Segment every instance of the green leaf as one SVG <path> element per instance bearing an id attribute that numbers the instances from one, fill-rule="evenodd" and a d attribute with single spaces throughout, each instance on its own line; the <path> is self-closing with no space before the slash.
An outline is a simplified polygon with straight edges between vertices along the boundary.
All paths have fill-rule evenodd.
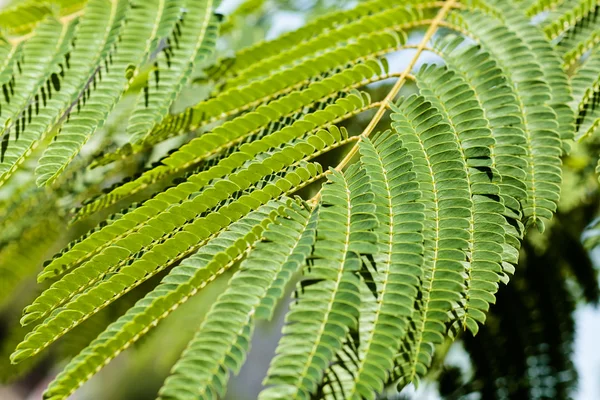
<path id="1" fill-rule="evenodd" d="M 232 266 L 250 250 L 259 239 L 266 226 L 287 207 L 282 207 L 282 203 L 273 202 L 265 205 L 229 226 L 226 230 L 211 240 L 195 254 L 176 267 L 163 279 L 159 285 L 139 301 L 114 323 L 108 326 L 106 330 L 66 366 L 50 385 L 44 394 L 44 399 L 53 400 L 64 398 L 80 386 L 109 361 L 128 347 L 180 305 Z"/>
<path id="2" fill-rule="evenodd" d="M 106 46 L 112 45 L 118 34 L 125 38 L 112 47 L 105 56 L 104 65 L 98 66 L 92 77 L 81 90 L 81 94 L 76 100 L 76 111 L 74 105 L 68 112 L 67 120 L 62 126 L 58 134 L 42 155 L 36 172 L 40 186 L 53 181 L 67 166 L 94 132 L 102 126 L 109 113 L 131 80 L 130 66 L 140 64 L 150 51 L 163 19 L 172 20 L 169 7 L 173 8 L 176 4 L 167 5 L 165 0 L 144 1 L 131 2 L 132 11 L 128 13 L 129 17 L 119 28 L 120 21 L 126 12 L 126 6 L 115 1 L 113 10 L 108 20 L 114 20 L 116 25 L 106 31 Z M 90 8 L 85 14 L 90 16 L 97 11 Z M 73 53 L 74 58 L 79 54 Z"/>
<path id="3" fill-rule="evenodd" d="M 344 175 L 334 170 L 329 176 L 329 183 L 324 187 L 321 202 L 318 206 L 317 238 L 305 276 L 298 286 L 298 300 L 292 305 L 283 330 L 284 335 L 279 344 L 264 384 L 270 386 L 259 395 L 259 399 L 286 398 L 306 398 L 316 390 L 326 368 L 342 345 L 342 341 L 349 330 L 355 328 L 358 320 L 360 302 L 358 273 L 361 267 L 361 255 L 375 253 L 377 249 L 374 229 L 378 224 L 374 214 L 373 194 L 365 171 L 354 165 Z"/>
<path id="4" fill-rule="evenodd" d="M 455 15 L 464 26 L 475 35 L 501 67 L 509 84 L 513 87 L 517 96 L 516 101 L 523 120 L 526 140 L 527 178 L 527 199 L 522 205 L 527 227 L 535 223 L 542 231 L 544 226 L 542 219 L 551 219 L 560 195 L 562 142 L 558 131 L 559 127 L 555 111 L 549 106 L 552 100 L 552 93 L 545 79 L 543 70 L 536 58 L 527 55 L 535 54 L 529 44 L 524 41 L 514 32 L 488 16 L 478 11 L 466 11 Z"/>
<path id="5" fill-rule="evenodd" d="M 40 139 L 40 134 L 35 125 L 38 121 L 37 117 L 52 97 L 56 97 L 61 88 L 61 76 L 65 74 L 65 68 L 62 63 L 71 48 L 77 22 L 62 23 L 49 19 L 37 27 L 32 37 L 21 46 L 16 46 L 8 57 L 7 66 L 13 66 L 2 73 L 8 80 L 3 85 L 3 91 L 4 95 L 0 123 L 3 127 L 2 132 L 2 148 L 0 152 L 0 186 L 6 181 Z M 20 73 L 14 70 L 15 60 Z M 10 78 L 4 72 L 11 74 Z"/>
<path id="6" fill-rule="evenodd" d="M 127 128 L 127 132 L 132 143 L 144 141 L 155 125 L 163 119 L 179 93 L 188 82 L 195 64 L 200 63 L 210 56 L 214 51 L 218 34 L 219 21 L 213 12 L 220 2 L 213 0 L 186 0 L 184 5 L 185 11 L 176 23 L 173 30 L 165 40 L 166 44 L 154 61 L 154 67 L 142 92 L 138 97 L 135 107 Z M 177 9 L 178 2 L 171 1 L 169 7 L 173 10 Z M 160 27 L 162 32 L 168 29 Z"/>
<path id="7" fill-rule="evenodd" d="M 297 102 L 287 98 L 283 98 L 266 107 L 259 107 L 255 113 L 249 113 L 187 143 L 162 160 L 161 164 L 144 172 L 137 178 L 115 188 L 108 193 L 87 204 L 79 210 L 78 216 L 82 216 L 106 207 L 123 198 L 139 191 L 156 181 L 171 176 L 181 170 L 189 167 L 218 154 L 234 146 L 239 145 L 237 153 L 229 154 L 207 170 L 194 175 L 202 178 L 203 185 L 206 180 L 222 177 L 253 158 L 258 154 L 308 134 L 314 133 L 330 124 L 349 118 L 369 105 L 364 97 L 353 94 L 338 100 L 334 103 L 309 113 L 293 123 L 282 128 L 278 125 L 274 132 L 265 131 L 265 135 L 250 143 L 241 142 L 250 135 L 260 133 L 265 123 L 265 116 L 275 112 L 275 117 L 266 117 L 275 122 L 287 111 L 297 106 Z M 312 92 L 309 87 L 307 95 L 311 99 L 320 92 Z M 195 182 L 193 176 L 189 180 Z"/>
<path id="8" fill-rule="evenodd" d="M 210 398 L 220 398 L 224 396 L 230 372 L 237 374 L 244 362 L 249 348 L 255 321 L 263 315 L 271 316 L 275 306 L 275 300 L 281 295 L 286 283 L 304 262 L 314 240 L 314 232 L 315 218 L 309 218 L 310 212 L 303 206 L 293 203 L 292 208 L 287 210 L 287 215 L 278 217 L 263 233 L 263 240 L 256 244 L 249 256 L 241 264 L 239 269 L 230 280 L 228 287 L 214 303 L 199 329 L 178 361 L 173 368 L 159 394 L 161 399 Z"/>
<path id="9" fill-rule="evenodd" d="M 14 363 L 38 353 L 67 332 L 115 300 L 166 268 L 184 259 L 205 245 L 206 241 L 252 211 L 285 193 L 293 191 L 318 178 L 321 174 L 320 165 L 310 163 L 284 169 L 284 164 L 273 165 L 273 160 L 268 159 L 264 164 L 258 163 L 230 178 L 239 195 L 234 201 L 219 205 L 221 201 L 215 196 L 222 195 L 226 200 L 230 193 L 220 190 L 224 186 L 217 183 L 203 192 L 180 210 L 171 209 L 157 215 L 155 219 L 140 229 L 137 235 L 128 235 L 92 259 L 87 264 L 67 275 L 47 289 L 26 309 L 21 322 L 27 324 L 47 316 L 17 347 L 12 359 Z M 282 169 L 282 177 L 275 174 L 269 179 L 274 171 L 273 167 Z"/>
<path id="10" fill-rule="evenodd" d="M 372 277 L 375 293 L 370 293 L 362 301 L 368 305 L 366 311 L 361 311 L 367 321 L 361 328 L 361 339 L 358 351 L 358 360 L 352 386 L 344 390 L 347 398 L 373 398 L 378 393 L 382 393 L 388 378 L 393 369 L 395 356 L 400 348 L 400 339 L 405 335 L 407 322 L 413 311 L 413 304 L 417 295 L 423 260 L 423 235 L 424 207 L 421 201 L 421 194 L 408 150 L 403 147 L 398 134 L 387 131 L 372 142 L 367 138 L 360 143 L 361 162 L 371 183 L 379 226 L 376 230 L 378 237 L 377 243 L 378 249 L 373 258 L 376 268 Z"/>

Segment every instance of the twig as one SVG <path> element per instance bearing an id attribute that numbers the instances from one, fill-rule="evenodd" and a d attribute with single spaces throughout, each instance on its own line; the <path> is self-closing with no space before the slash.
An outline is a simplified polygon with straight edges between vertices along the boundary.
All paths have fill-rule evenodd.
<path id="1" fill-rule="evenodd" d="M 447 0 L 434 19 L 425 34 L 422 40 L 416 49 L 416 52 L 409 64 L 400 75 L 400 76 L 381 104 L 376 113 L 368 125 L 359 136 L 359 138 L 351 149 L 336 167 L 334 171 L 342 171 L 345 167 L 356 154 L 359 148 L 359 144 L 364 138 L 368 138 L 382 118 L 388 108 L 406 81 L 410 77 L 410 73 L 414 67 L 423 51 L 427 48 L 427 44 L 435 33 L 438 27 L 447 13 L 455 4 L 455 0 Z M 309 201 L 313 206 L 319 201 L 322 189 Z"/>

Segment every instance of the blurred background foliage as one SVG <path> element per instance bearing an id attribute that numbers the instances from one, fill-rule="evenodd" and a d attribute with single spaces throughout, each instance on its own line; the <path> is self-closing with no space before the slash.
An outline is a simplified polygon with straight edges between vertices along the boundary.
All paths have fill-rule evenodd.
<path id="1" fill-rule="evenodd" d="M 600 139 L 590 138 L 576 146 L 564 160 L 564 184 L 559 211 L 544 233 L 530 232 L 521 252 L 521 260 L 510 285 L 502 287 L 485 325 L 475 337 L 465 333 L 452 344 L 440 346 L 430 373 L 418 388 L 409 387 L 402 393 L 388 392 L 387 399 L 565 399 L 600 394 L 600 387 L 594 392 L 578 390 L 580 372 L 574 362 L 575 343 L 582 330 L 593 329 L 587 319 L 577 318 L 577 310 L 597 305 L 600 295 L 594 250 L 600 243 L 599 196 L 595 167 L 600 149 Z M 19 325 L 20 310 L 44 289 L 34 278 L 44 262 L 71 240 L 83 234 L 107 215 L 102 213 L 66 229 L 69 222 L 69 210 L 132 172 L 137 172 L 186 139 L 180 137 L 164 143 L 151 153 L 132 158 L 117 169 L 97 168 L 89 171 L 73 165 L 61 179 L 59 190 L 38 189 L 27 167 L 0 194 L 0 400 L 39 399 L 45 386 L 66 359 L 74 355 L 162 277 L 157 276 L 118 301 L 64 337 L 61 344 L 42 356 L 16 366 L 9 365 L 8 356 L 27 331 Z M 225 275 L 175 312 L 141 341 L 121 355 L 72 397 L 78 399 L 144 400 L 154 398 L 165 377 L 201 321 L 209 306 L 224 287 L 230 273 Z M 220 11 L 226 16 L 217 53 L 220 57 L 233 55 L 235 50 L 293 29 L 329 10 L 352 7 L 355 2 L 342 0 L 230 0 L 223 3 Z M 272 324 L 258 327 L 248 360 L 238 377 L 232 380 L 226 399 L 244 400 L 256 398 L 274 350 L 287 305 L 283 304 Z M 86 165 L 98 151 L 109 151 L 123 145 L 127 139 L 119 126 L 127 118 L 140 85 L 133 85 L 103 129 L 83 150 L 79 165 Z M 208 97 L 213 89 L 205 79 L 206 64 L 197 67 L 192 85 L 184 91 L 174 106 L 174 112 Z M 362 114 L 344 123 L 351 132 L 361 132 L 366 116 Z M 385 82 L 367 88 L 374 99 L 387 92 Z M 584 373 L 600 378 L 600 365 Z M 4 7 L 18 7 L 17 1 L 5 2 Z M 389 63 L 402 63 L 402 57 L 392 58 Z M 589 348 L 590 354 L 598 354 L 597 348 Z M 420 39 L 417 31 L 413 40 Z M 598 322 L 600 313 L 594 311 Z"/>

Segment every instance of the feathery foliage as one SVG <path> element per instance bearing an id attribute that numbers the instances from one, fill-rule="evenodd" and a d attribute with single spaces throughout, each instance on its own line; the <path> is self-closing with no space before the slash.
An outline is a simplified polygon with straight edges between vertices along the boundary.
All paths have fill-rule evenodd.
<path id="1" fill-rule="evenodd" d="M 61 234 L 69 219 L 73 240 L 46 262 L 36 278 L 47 286 L 25 309 L 20 323 L 30 329 L 10 357 L 15 364 L 31 358 L 111 305 L 128 304 L 119 299 L 133 291 L 145 294 L 67 363 L 45 392 L 44 399 L 64 399 L 186 301 L 229 270 L 233 272 L 157 395 L 161 399 L 223 399 L 231 375 L 241 371 L 258 321 L 271 320 L 279 302 L 295 284 L 293 299 L 259 399 L 377 399 L 393 384 L 398 390 L 427 376 L 440 347 L 466 332 L 494 338 L 494 330 L 483 324 L 499 290 L 517 272 L 522 243 L 532 226 L 542 233 L 559 207 L 564 162 L 576 140 L 593 136 L 600 123 L 600 39 L 597 1 L 565 1 L 453 0 L 439 2 L 364 0 L 352 8 L 321 16 L 293 32 L 243 48 L 234 55 L 214 55 L 223 19 L 216 0 L 50 0 L 24 3 L 0 12 L 0 24 L 6 36 L 1 43 L 0 94 L 2 224 L 8 228 L 0 235 L 0 275 L 13 272 L 4 294 L 32 272 Z M 201 100 L 182 109 L 184 91 L 191 88 Z M 539 256 L 526 244 L 526 274 L 534 273 L 529 261 Z M 543 312 L 568 315 L 553 302 Z M 225 34 L 237 28 L 232 20 L 223 23 Z M 493 310 L 491 324 L 507 323 Z M 406 64 L 397 69 L 398 53 Z M 522 294 L 523 285 L 509 289 Z M 567 397 L 569 387 L 557 389 Z"/>

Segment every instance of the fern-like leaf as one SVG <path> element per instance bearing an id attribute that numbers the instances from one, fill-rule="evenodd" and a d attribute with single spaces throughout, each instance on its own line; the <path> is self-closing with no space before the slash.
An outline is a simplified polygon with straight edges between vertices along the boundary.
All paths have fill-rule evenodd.
<path id="1" fill-rule="evenodd" d="M 271 386 L 260 394 L 259 399 L 283 398 L 306 398 L 315 391 L 327 365 L 342 345 L 342 340 L 349 329 L 357 324 L 360 301 L 358 272 L 361 268 L 361 255 L 376 253 L 376 237 L 372 230 L 378 224 L 374 216 L 375 207 L 369 181 L 363 169 L 353 166 L 344 174 L 334 171 L 330 176 L 330 183 L 325 186 L 318 212 L 317 238 L 307 273 L 298 288 L 299 298 L 286 318 L 287 324 L 264 384 Z"/>
<path id="2" fill-rule="evenodd" d="M 248 352 L 255 321 L 263 316 L 270 316 L 273 312 L 276 302 L 267 299 L 275 291 L 280 290 L 304 262 L 314 241 L 316 218 L 311 218 L 308 209 L 294 204 L 294 208 L 287 211 L 288 217 L 280 217 L 263 232 L 264 240 L 257 244 L 247 259 L 243 261 L 238 272 L 231 278 L 228 288 L 215 302 L 200 328 L 172 370 L 172 375 L 168 378 L 160 392 L 160 399 L 209 398 L 221 398 L 224 394 L 230 371 L 238 373 Z M 206 340 L 213 336 L 214 341 Z M 235 321 L 230 317 L 236 316 Z"/>
<path id="3" fill-rule="evenodd" d="M 400 366 L 400 378 L 410 382 L 419 375 L 423 375 L 430 363 L 434 345 L 441 342 L 446 329 L 445 324 L 449 319 L 449 313 L 460 300 L 463 284 L 464 263 L 469 245 L 469 215 L 473 205 L 466 167 L 466 160 L 461 154 L 460 142 L 439 111 L 422 97 L 415 96 L 405 100 L 392 116 L 392 126 L 398 134 L 412 157 L 425 206 L 426 222 L 424 234 L 425 244 L 424 264 L 420 284 L 420 294 L 416 301 L 416 314 L 412 317 L 413 325 L 405 337 L 405 348 L 401 353 L 405 359 Z"/>
<path id="4" fill-rule="evenodd" d="M 131 142 L 144 141 L 147 135 L 153 130 L 154 126 L 162 120 L 176 97 L 189 80 L 194 65 L 201 62 L 213 53 L 218 33 L 218 20 L 213 11 L 220 2 L 212 0 L 187 0 L 185 4 L 185 11 L 175 25 L 168 38 L 164 39 L 166 43 L 160 54 L 154 62 L 155 68 L 138 98 L 127 129 Z M 172 2 L 172 10 L 177 6 L 176 2 Z"/>
<path id="5" fill-rule="evenodd" d="M 382 392 L 392 370 L 395 356 L 400 347 L 400 338 L 404 336 L 408 319 L 412 315 L 413 305 L 417 294 L 423 256 L 423 235 L 424 207 L 420 200 L 421 196 L 410 156 L 395 133 L 386 132 L 372 142 L 367 139 L 360 143 L 361 161 L 371 182 L 379 225 L 376 231 L 378 235 L 378 251 L 372 256 L 377 268 L 373 281 L 376 286 L 376 295 L 373 306 L 368 313 L 375 314 L 367 329 L 367 334 L 362 339 L 358 351 L 359 362 L 356 367 L 355 382 L 352 387 L 346 390 L 346 398 L 374 398 L 374 394 Z"/>
<path id="6" fill-rule="evenodd" d="M 574 99 L 571 105 L 577 112 L 577 125 L 576 129 L 578 139 L 590 136 L 594 134 L 600 124 L 600 108 L 597 103 L 600 96 L 600 75 L 599 71 L 600 63 L 600 48 L 595 48 L 590 52 L 584 65 L 579 69 L 575 73 L 571 80 L 574 94 Z"/>
<path id="7" fill-rule="evenodd" d="M 561 143 L 556 115 L 553 109 L 547 105 L 551 102 L 552 96 L 541 67 L 537 60 L 523 55 L 531 53 L 530 46 L 510 30 L 497 21 L 478 11 L 470 11 L 460 13 L 460 23 L 466 23 L 467 29 L 474 33 L 480 42 L 485 44 L 486 48 L 499 64 L 517 96 L 516 100 L 523 119 L 528 163 L 526 180 L 528 196 L 523 205 L 523 210 L 527 225 L 537 224 L 538 228 L 543 230 L 544 225 L 541 218 L 550 219 L 559 198 L 561 178 Z M 525 69 L 530 70 L 528 74 L 517 73 Z M 542 149 L 542 155 L 535 151 L 538 147 Z"/>
<path id="8" fill-rule="evenodd" d="M 56 377 L 44 394 L 44 399 L 53 400 L 65 398 L 88 379 L 96 371 L 136 341 L 187 299 L 231 267 L 250 250 L 259 239 L 266 226 L 279 214 L 284 211 L 279 203 L 269 203 L 229 226 L 224 232 L 212 239 L 194 255 L 172 270 L 157 287 L 139 301 L 121 317 L 112 324 L 85 349 L 67 365 L 63 372 Z"/>
<path id="9" fill-rule="evenodd" d="M 144 172 L 141 176 L 116 188 L 80 209 L 78 215 L 82 216 L 108 206 L 124 197 L 141 190 L 157 180 L 166 178 L 185 168 L 192 166 L 233 146 L 240 144 L 239 149 L 244 156 L 234 155 L 227 156 L 208 172 L 209 178 L 203 178 L 208 173 L 201 173 L 202 181 L 223 176 L 254 157 L 260 152 L 283 144 L 293 138 L 298 138 L 331 124 L 346 119 L 369 106 L 367 98 L 354 94 L 339 100 L 323 109 L 312 112 L 292 124 L 268 134 L 252 143 L 239 143 L 252 134 L 257 134 L 270 121 L 276 121 L 295 109 L 298 105 L 307 104 L 319 97 L 322 92 L 316 87 L 314 91 L 309 88 L 306 93 L 283 98 L 264 107 L 259 107 L 255 112 L 249 113 L 187 143 L 161 161 L 161 165 Z"/>
<path id="10" fill-rule="evenodd" d="M 39 162 L 36 172 L 40 186 L 52 181 L 62 172 L 97 128 L 101 126 L 130 80 L 135 74 L 131 67 L 139 64 L 150 50 L 163 18 L 170 19 L 170 13 L 162 14 L 165 10 L 165 1 L 136 1 L 130 5 L 132 9 L 126 22 L 120 27 L 120 22 L 126 12 L 126 5 L 122 2 L 115 1 L 107 16 L 109 21 L 103 21 L 95 8 L 87 10 L 86 15 L 97 23 L 108 22 L 104 45 L 107 52 L 104 56 L 104 65 L 99 65 L 97 61 L 90 81 L 86 82 L 80 96 L 76 100 L 76 109 L 68 110 L 67 121 L 62 125 L 59 133 L 45 151 Z M 115 41 L 118 34 L 125 38 L 116 44 Z M 103 11 L 107 9 L 103 4 Z"/>
<path id="11" fill-rule="evenodd" d="M 499 287 L 515 272 L 526 230 L 535 224 L 541 232 L 559 206 L 563 157 L 569 173 L 587 176 L 589 168 L 572 169 L 579 159 L 568 155 L 573 137 L 590 136 L 599 125 L 597 0 L 490 0 L 400 1 L 369 0 L 314 20 L 298 30 L 213 59 L 221 16 L 214 13 L 219 0 L 87 0 L 30 0 L 0 12 L 0 25 L 7 37 L 0 40 L 0 186 L 0 258 L 0 274 L 22 260 L 40 258 L 47 245 L 40 240 L 46 228 L 58 232 L 74 214 L 73 234 L 100 218 L 105 220 L 55 254 L 38 276 L 38 281 L 53 280 L 25 309 L 20 323 L 32 327 L 10 358 L 14 364 L 29 359 L 98 313 L 109 315 L 126 298 L 139 300 L 66 365 L 46 391 L 45 399 L 64 399 L 179 306 L 225 272 L 238 267 L 202 322 L 158 394 L 164 400 L 224 397 L 230 376 L 239 372 L 249 350 L 256 321 L 271 319 L 289 284 L 300 279 L 259 399 L 377 399 L 392 385 L 416 384 L 432 369 L 435 349 L 464 330 L 494 339 L 484 324 Z M 192 86 L 200 88 L 204 99 L 176 114 L 168 113 L 182 91 Z M 20 182 L 15 171 L 31 172 L 27 158 L 41 155 L 35 174 Z M 226 29 L 234 30 L 256 2 L 246 2 Z M 419 28 L 427 28 L 417 45 L 407 39 Z M 421 63 L 426 52 L 440 57 L 435 65 Z M 400 71 L 395 53 L 411 54 Z M 16 273 L 7 285 L 10 289 L 23 277 Z M 517 341 L 530 348 L 538 337 Z M 3 21 L 20 10 L 22 18 Z M 144 294 L 160 275 L 160 284 Z M 225 35 L 223 45 L 238 39 Z"/>
<path id="12" fill-rule="evenodd" d="M 4 100 L 0 122 L 3 127 L 2 132 L 2 148 L 0 154 L 0 184 L 5 182 L 35 145 L 40 138 L 39 133 L 35 126 L 38 122 L 37 118 L 47 101 L 52 97 L 52 93 L 60 90 L 61 75 L 65 75 L 65 68 L 54 71 L 57 62 L 62 62 L 70 49 L 77 23 L 73 22 L 63 23 L 50 19 L 37 27 L 32 38 L 23 44 L 22 52 L 13 52 L 12 57 L 20 57 L 23 61 L 16 61 L 20 74 L 13 67 L 11 79 L 3 86 Z"/>

